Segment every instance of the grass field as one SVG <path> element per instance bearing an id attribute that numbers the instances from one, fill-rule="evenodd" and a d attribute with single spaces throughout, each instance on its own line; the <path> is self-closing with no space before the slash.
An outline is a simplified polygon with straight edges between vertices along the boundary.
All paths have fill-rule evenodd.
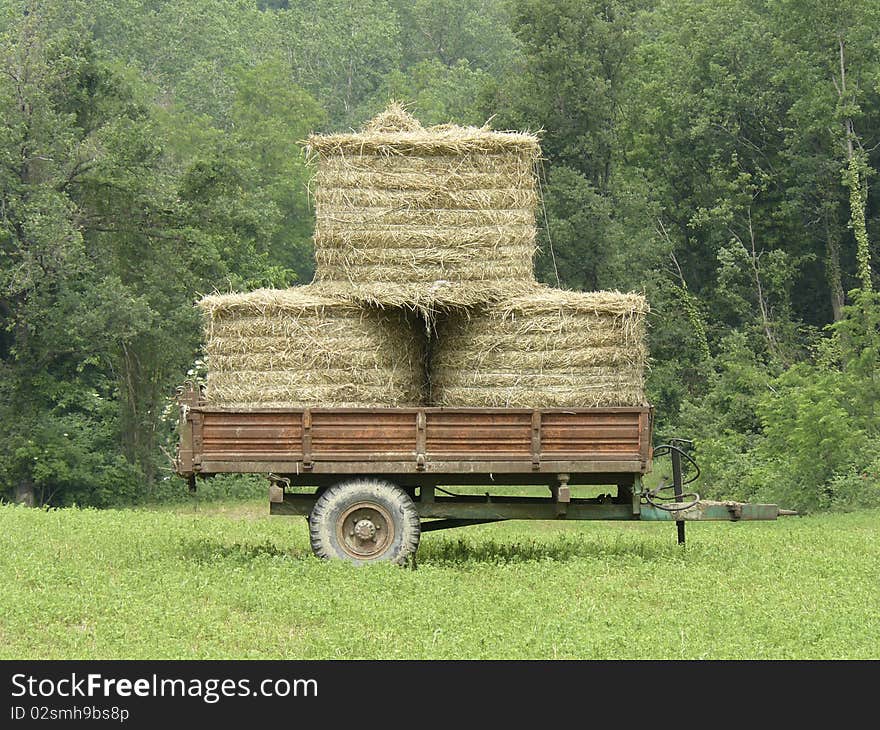
<path id="1" fill-rule="evenodd" d="M 689 524 L 687 548 L 677 547 L 673 524 L 521 522 L 492 524 L 423 535 L 417 571 L 385 565 L 362 567 L 319 561 L 309 551 L 305 519 L 269 516 L 263 500 L 145 510 L 42 510 L 0 506 L 0 659 L 391 659 L 880 659 L 880 511 L 791 518 L 765 523 Z"/>

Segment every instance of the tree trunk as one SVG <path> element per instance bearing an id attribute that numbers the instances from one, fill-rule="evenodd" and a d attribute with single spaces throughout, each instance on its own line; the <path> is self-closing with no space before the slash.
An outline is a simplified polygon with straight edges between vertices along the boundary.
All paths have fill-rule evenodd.
<path id="1" fill-rule="evenodd" d="M 850 205 L 851 215 L 850 222 L 856 242 L 857 275 L 861 282 L 862 290 L 866 292 L 872 291 L 872 276 L 870 262 L 870 245 L 867 232 L 865 216 L 865 208 L 867 201 L 867 173 L 862 174 L 863 162 L 854 155 L 850 160 L 845 172 L 850 191 Z"/>
<path id="2" fill-rule="evenodd" d="M 845 295 L 842 283 L 840 263 L 840 242 L 838 231 L 829 223 L 827 210 L 824 217 L 826 240 L 826 270 L 830 294 L 830 299 L 833 315 L 833 321 L 840 321 L 845 301 Z"/>
<path id="3" fill-rule="evenodd" d="M 845 184 L 849 188 L 850 206 L 850 224 L 853 230 L 856 242 L 857 274 L 861 282 L 863 291 L 868 292 L 872 291 L 872 277 L 870 263 L 870 249 L 865 220 L 865 207 L 867 203 L 867 169 L 867 164 L 855 152 L 854 142 L 857 138 L 852 117 L 846 117 L 843 122 L 847 165 L 844 171 Z M 842 36 L 838 36 L 840 83 L 836 84 L 840 101 L 844 102 L 847 96 L 845 50 L 844 40 Z"/>
<path id="4" fill-rule="evenodd" d="M 18 504 L 23 504 L 30 507 L 36 506 L 36 498 L 35 487 L 33 483 L 30 479 L 26 478 L 20 481 L 16 486 L 15 491 L 14 502 Z"/>

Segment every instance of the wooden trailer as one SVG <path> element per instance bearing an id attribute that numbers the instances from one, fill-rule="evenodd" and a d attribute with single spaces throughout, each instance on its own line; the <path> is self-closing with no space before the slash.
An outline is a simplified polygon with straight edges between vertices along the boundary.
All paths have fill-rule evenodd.
<path id="1" fill-rule="evenodd" d="M 225 473 L 256 473 L 268 476 L 270 514 L 308 517 L 313 551 L 321 557 L 346 559 L 356 563 L 383 560 L 402 562 L 416 552 L 421 532 L 511 519 L 570 520 L 661 520 L 678 522 L 680 543 L 684 540 L 685 520 L 771 520 L 789 512 L 774 505 L 706 501 L 685 492 L 680 458 L 690 459 L 684 450 L 674 444 L 661 447 L 673 456 L 673 482 L 651 490 L 643 489 L 642 477 L 652 470 L 653 447 L 651 408 L 536 409 L 494 408 L 384 408 L 352 409 L 327 408 L 234 410 L 206 405 L 192 383 L 179 389 L 180 431 L 176 468 L 195 490 L 196 478 Z M 491 492 L 497 487 L 546 486 L 547 496 L 500 496 Z M 610 491 L 588 499 L 570 496 L 572 485 L 606 485 Z M 453 489 L 479 485 L 483 494 L 458 494 Z"/>

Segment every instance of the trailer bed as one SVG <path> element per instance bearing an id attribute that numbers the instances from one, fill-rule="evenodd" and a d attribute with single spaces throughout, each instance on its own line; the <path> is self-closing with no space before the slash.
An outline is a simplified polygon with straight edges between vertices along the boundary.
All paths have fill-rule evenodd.
<path id="1" fill-rule="evenodd" d="M 409 408 L 337 409 L 331 408 L 233 410 L 209 406 L 197 401 L 182 409 L 177 471 L 184 476 L 226 473 L 272 473 L 301 477 L 335 474 L 378 474 L 447 476 L 488 474 L 539 475 L 569 474 L 572 484 L 582 475 L 593 483 L 597 475 L 629 475 L 644 474 L 651 469 L 651 408 L 545 409 Z"/>

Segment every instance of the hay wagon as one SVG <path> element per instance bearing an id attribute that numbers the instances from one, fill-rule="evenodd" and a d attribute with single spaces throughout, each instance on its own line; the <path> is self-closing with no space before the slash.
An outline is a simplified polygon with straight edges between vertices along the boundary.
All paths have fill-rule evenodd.
<path id="1" fill-rule="evenodd" d="M 189 383 L 179 390 L 179 441 L 176 468 L 194 491 L 197 478 L 226 473 L 255 473 L 268 475 L 270 514 L 307 516 L 313 552 L 320 557 L 345 559 L 357 563 L 379 560 L 402 562 L 415 555 L 422 532 L 507 520 L 639 520 L 676 522 L 680 542 L 684 541 L 684 522 L 692 520 L 772 520 L 789 512 L 774 505 L 707 501 L 684 491 L 682 460 L 693 462 L 679 443 L 652 448 L 652 412 L 650 408 L 519 409 L 515 408 L 297 408 L 233 409 L 207 405 L 196 388 Z M 672 454 L 672 481 L 647 490 L 642 481 L 659 453 Z M 500 496 L 499 488 L 538 485 L 548 489 L 546 496 Z M 609 487 L 593 497 L 572 497 L 572 486 Z M 456 493 L 457 488 L 478 486 L 483 494 Z"/>

